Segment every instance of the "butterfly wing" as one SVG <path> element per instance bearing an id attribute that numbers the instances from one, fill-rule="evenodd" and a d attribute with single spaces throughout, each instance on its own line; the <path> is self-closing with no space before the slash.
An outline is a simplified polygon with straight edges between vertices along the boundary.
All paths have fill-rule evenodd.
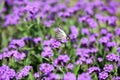
<path id="1" fill-rule="evenodd" d="M 56 32 L 56 39 L 58 40 L 62 40 L 66 39 L 67 35 L 66 34 L 62 29 L 58 28 L 58 30 Z"/>

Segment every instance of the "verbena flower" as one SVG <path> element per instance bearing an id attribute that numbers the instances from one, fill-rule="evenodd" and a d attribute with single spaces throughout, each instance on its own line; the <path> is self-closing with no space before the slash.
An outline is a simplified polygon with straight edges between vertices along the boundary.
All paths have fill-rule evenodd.
<path id="1" fill-rule="evenodd" d="M 10 68 L 6 65 L 4 65 L 0 67 L 0 80 L 9 80 L 14 78 L 16 74 L 15 70 Z"/>
<path id="2" fill-rule="evenodd" d="M 99 75 L 99 79 L 102 80 L 102 79 L 105 80 L 107 79 L 109 75 L 107 74 L 109 73 L 102 71 L 104 72 L 100 72 Z"/>
<path id="3" fill-rule="evenodd" d="M 115 55 L 117 54 L 112 53 L 107 55 L 106 54 L 106 58 L 108 61 L 117 62 L 119 60 L 119 56 Z"/>
<path id="4" fill-rule="evenodd" d="M 76 80 L 76 76 L 72 73 L 70 72 L 67 72 L 65 75 L 64 73 L 63 80 Z"/>
<path id="5" fill-rule="evenodd" d="M 68 55 L 59 55 L 57 59 L 54 60 L 54 64 L 52 65 L 58 66 L 59 65 L 64 66 L 68 63 L 70 59 Z"/>
<path id="6" fill-rule="evenodd" d="M 53 56 L 53 52 L 51 48 L 52 47 L 44 47 L 44 49 L 41 54 L 41 56 L 45 58 L 49 58 Z"/>
<path id="7" fill-rule="evenodd" d="M 78 80 L 92 80 L 91 76 L 87 73 L 83 73 L 78 76 Z"/>
<path id="8" fill-rule="evenodd" d="M 46 75 L 51 73 L 54 69 L 55 68 L 51 65 L 47 63 L 43 63 L 41 64 L 40 65 L 39 70 L 45 74 L 46 74 Z"/>
<path id="9" fill-rule="evenodd" d="M 99 67 L 93 66 L 95 67 L 92 67 L 88 68 L 88 73 L 90 74 L 94 72 L 98 72 L 97 73 L 101 71 Z"/>
<path id="10" fill-rule="evenodd" d="M 21 71 L 16 74 L 16 78 L 17 80 L 21 79 L 29 74 L 30 70 L 31 70 L 32 66 L 26 66 L 20 70 Z"/>
<path id="11" fill-rule="evenodd" d="M 104 69 L 103 67 L 104 71 L 109 72 L 111 72 L 114 68 L 115 67 L 111 64 L 105 64 Z"/>

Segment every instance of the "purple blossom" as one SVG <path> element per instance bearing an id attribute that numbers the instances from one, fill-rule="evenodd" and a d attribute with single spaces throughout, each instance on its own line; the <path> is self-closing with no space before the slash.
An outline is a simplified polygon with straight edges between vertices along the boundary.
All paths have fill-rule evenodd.
<path id="1" fill-rule="evenodd" d="M 36 44 L 42 41 L 42 38 L 40 37 L 36 37 L 38 38 L 34 38 L 33 40 Z"/>
<path id="2" fill-rule="evenodd" d="M 82 34 L 85 35 L 89 35 L 90 33 L 89 29 L 87 28 L 82 28 L 81 31 Z"/>
<path id="3" fill-rule="evenodd" d="M 70 35 L 70 39 L 74 40 L 75 39 L 76 39 L 79 33 L 77 28 L 75 27 L 77 26 L 71 26 L 70 28 L 71 34 Z"/>
<path id="4" fill-rule="evenodd" d="M 64 73 L 63 80 L 76 80 L 76 76 L 72 73 L 70 72 L 67 72 L 65 75 Z"/>
<path id="5" fill-rule="evenodd" d="M 119 60 L 119 56 L 115 55 L 117 54 L 112 53 L 107 55 L 106 54 L 106 58 L 108 61 L 112 61 L 113 63 L 113 61 L 117 62 Z"/>
<path id="6" fill-rule="evenodd" d="M 90 74 L 94 72 L 100 72 L 100 68 L 98 67 L 97 67 L 93 66 L 95 67 L 90 67 L 88 70 L 89 75 Z"/>
<path id="7" fill-rule="evenodd" d="M 6 65 L 4 65 L 0 67 L 0 80 L 9 80 L 14 78 L 16 74 L 16 72 L 14 71 L 15 70 L 10 68 Z"/>
<path id="8" fill-rule="evenodd" d="M 101 37 L 99 41 L 101 44 L 106 44 L 109 40 L 109 38 L 107 37 Z"/>
<path id="9" fill-rule="evenodd" d="M 111 64 L 105 64 L 104 69 L 103 67 L 104 71 L 109 72 L 111 72 L 114 68 L 115 67 Z"/>
<path id="10" fill-rule="evenodd" d="M 120 28 L 116 27 L 118 28 L 115 28 L 115 35 L 120 36 Z"/>
<path id="11" fill-rule="evenodd" d="M 98 60 L 98 62 L 102 62 L 103 60 L 103 58 L 99 57 Z"/>
<path id="12" fill-rule="evenodd" d="M 20 70 L 21 71 L 16 74 L 16 78 L 17 80 L 21 79 L 29 74 L 30 71 L 32 67 L 30 66 L 26 66 Z"/>
<path id="13" fill-rule="evenodd" d="M 47 74 L 51 73 L 54 69 L 55 68 L 51 65 L 47 63 L 43 63 L 41 64 L 40 65 L 39 70 L 45 74 L 47 75 Z"/>
<path id="14" fill-rule="evenodd" d="M 19 60 L 23 60 L 26 56 L 27 55 L 23 52 L 19 53 L 21 52 L 15 52 L 13 55 L 14 58 L 17 63 Z"/>
<path id="15" fill-rule="evenodd" d="M 61 46 L 61 42 L 54 39 L 52 39 L 50 40 L 51 44 L 51 47 L 54 48 L 59 48 Z"/>
<path id="16" fill-rule="evenodd" d="M 100 72 L 99 75 L 99 79 L 102 80 L 102 79 L 105 80 L 107 79 L 109 75 L 107 74 L 109 73 L 102 71 L 104 72 Z"/>
<path id="17" fill-rule="evenodd" d="M 21 48 L 21 47 L 25 46 L 25 44 L 24 39 L 13 39 L 12 41 L 11 39 L 10 45 L 16 45 L 16 46 Z"/>
<path id="18" fill-rule="evenodd" d="M 40 76 L 39 72 L 35 72 L 37 73 L 34 73 L 34 76 L 35 78 L 39 78 Z"/>
<path id="19" fill-rule="evenodd" d="M 74 65 L 70 63 L 67 65 L 68 70 L 69 68 L 71 71 L 74 67 Z"/>
<path id="20" fill-rule="evenodd" d="M 53 56 L 53 53 L 51 47 L 44 47 L 44 50 L 42 51 L 41 56 L 45 58 L 49 58 Z"/>
<path id="21" fill-rule="evenodd" d="M 108 32 L 106 28 L 102 28 L 100 31 L 100 32 L 102 35 L 106 35 Z"/>
<path id="22" fill-rule="evenodd" d="M 108 24 L 112 26 L 116 26 L 117 17 L 115 16 L 111 16 L 113 17 L 109 17 L 108 22 Z"/>
<path id="23" fill-rule="evenodd" d="M 78 76 L 78 80 L 92 80 L 91 76 L 87 73 L 83 73 Z"/>
<path id="24" fill-rule="evenodd" d="M 112 80 L 120 80 L 120 76 L 114 76 Z"/>
<path id="25" fill-rule="evenodd" d="M 93 19 L 92 18 L 88 18 L 87 21 L 86 21 L 91 28 L 95 28 L 99 26 L 98 25 L 97 22 Z"/>
<path id="26" fill-rule="evenodd" d="M 61 66 L 65 66 L 66 64 L 66 62 L 67 64 L 70 59 L 68 55 L 59 55 L 57 59 L 55 59 L 54 64 L 54 66 L 61 65 Z"/>
<path id="27" fill-rule="evenodd" d="M 45 80 L 59 80 L 60 78 L 60 76 L 54 73 L 50 73 L 47 77 L 44 77 Z"/>

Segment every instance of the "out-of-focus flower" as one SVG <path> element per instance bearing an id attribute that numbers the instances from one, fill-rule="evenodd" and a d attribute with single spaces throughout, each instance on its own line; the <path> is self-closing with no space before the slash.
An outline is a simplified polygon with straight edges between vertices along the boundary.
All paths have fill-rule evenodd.
<path id="1" fill-rule="evenodd" d="M 51 47 L 54 48 L 59 48 L 61 46 L 61 42 L 58 41 L 54 39 L 52 39 L 50 40 L 51 44 Z"/>
<path id="2" fill-rule="evenodd" d="M 114 66 L 111 64 L 106 64 L 103 69 L 105 70 L 103 71 L 110 72 L 114 69 Z"/>
<path id="3" fill-rule="evenodd" d="M 47 63 L 43 63 L 41 64 L 40 65 L 39 70 L 45 74 L 47 75 L 47 74 L 51 73 L 54 69 L 55 68 L 51 65 Z"/>
<path id="4" fill-rule="evenodd" d="M 54 66 L 61 65 L 61 66 L 65 66 L 66 64 L 66 62 L 67 64 L 70 59 L 68 55 L 59 55 L 57 59 L 55 59 L 54 64 Z"/>
<path id="5" fill-rule="evenodd" d="M 104 72 L 100 72 L 99 75 L 99 79 L 103 79 L 103 80 L 107 79 L 108 75 L 109 76 L 107 72 L 103 71 Z"/>
<path id="6" fill-rule="evenodd" d="M 70 63 L 67 65 L 68 70 L 69 68 L 71 71 L 74 67 L 74 65 Z"/>
<path id="7" fill-rule="evenodd" d="M 90 33 L 89 29 L 87 28 L 82 28 L 81 31 L 82 34 L 85 35 L 89 35 Z"/>
<path id="8" fill-rule="evenodd" d="M 12 41 L 11 39 L 10 45 L 14 45 L 21 48 L 21 47 L 25 46 L 25 44 L 24 39 L 13 39 Z"/>
<path id="9" fill-rule="evenodd" d="M 35 78 L 39 78 L 40 76 L 39 72 L 35 72 L 37 73 L 34 73 L 34 76 Z"/>
<path id="10" fill-rule="evenodd" d="M 83 73 L 78 76 L 78 80 L 92 80 L 91 76 L 87 73 Z"/>
<path id="11" fill-rule="evenodd" d="M 70 34 L 70 38 L 71 40 L 75 40 L 77 37 L 79 33 L 77 28 L 75 27 L 77 26 L 71 26 L 70 29 L 71 33 Z"/>
<path id="12" fill-rule="evenodd" d="M 115 55 L 117 54 L 112 53 L 107 55 L 106 54 L 106 58 L 108 61 L 117 62 L 119 60 L 119 56 Z"/>
<path id="13" fill-rule="evenodd" d="M 38 38 L 34 38 L 33 40 L 36 44 L 42 41 L 42 38 L 40 37 L 36 37 Z"/>
<path id="14" fill-rule="evenodd" d="M 112 80 L 120 80 L 120 76 L 114 76 Z"/>
<path id="15" fill-rule="evenodd" d="M 0 67 L 0 80 L 9 80 L 14 78 L 16 74 L 15 70 L 10 68 L 6 65 L 4 65 Z"/>
<path id="16" fill-rule="evenodd" d="M 53 56 L 53 53 L 51 47 L 44 47 L 44 50 L 42 51 L 41 56 L 45 58 L 49 58 Z"/>
<path id="17" fill-rule="evenodd" d="M 100 68 L 98 67 L 97 67 L 93 66 L 95 67 L 90 67 L 88 70 L 89 75 L 90 74 L 94 72 L 100 72 Z"/>
<path id="18" fill-rule="evenodd" d="M 20 70 L 21 71 L 16 74 L 16 78 L 17 80 L 21 79 L 29 74 L 30 69 L 31 71 L 32 66 L 25 66 L 24 68 Z"/>
<path id="19" fill-rule="evenodd" d="M 97 22 L 93 19 L 92 18 L 88 18 L 86 21 L 91 28 L 95 28 L 98 27 L 98 26 Z"/>
<path id="20" fill-rule="evenodd" d="M 76 77 L 73 73 L 69 72 L 65 74 L 64 73 L 63 80 L 76 80 Z"/>

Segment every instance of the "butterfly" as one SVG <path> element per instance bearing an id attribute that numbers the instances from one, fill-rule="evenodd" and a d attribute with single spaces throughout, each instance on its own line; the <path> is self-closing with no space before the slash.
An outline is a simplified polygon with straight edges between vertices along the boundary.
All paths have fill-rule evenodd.
<path id="1" fill-rule="evenodd" d="M 61 41 L 65 40 L 69 38 L 68 36 L 62 28 L 58 28 L 56 32 L 56 39 L 60 41 Z"/>

